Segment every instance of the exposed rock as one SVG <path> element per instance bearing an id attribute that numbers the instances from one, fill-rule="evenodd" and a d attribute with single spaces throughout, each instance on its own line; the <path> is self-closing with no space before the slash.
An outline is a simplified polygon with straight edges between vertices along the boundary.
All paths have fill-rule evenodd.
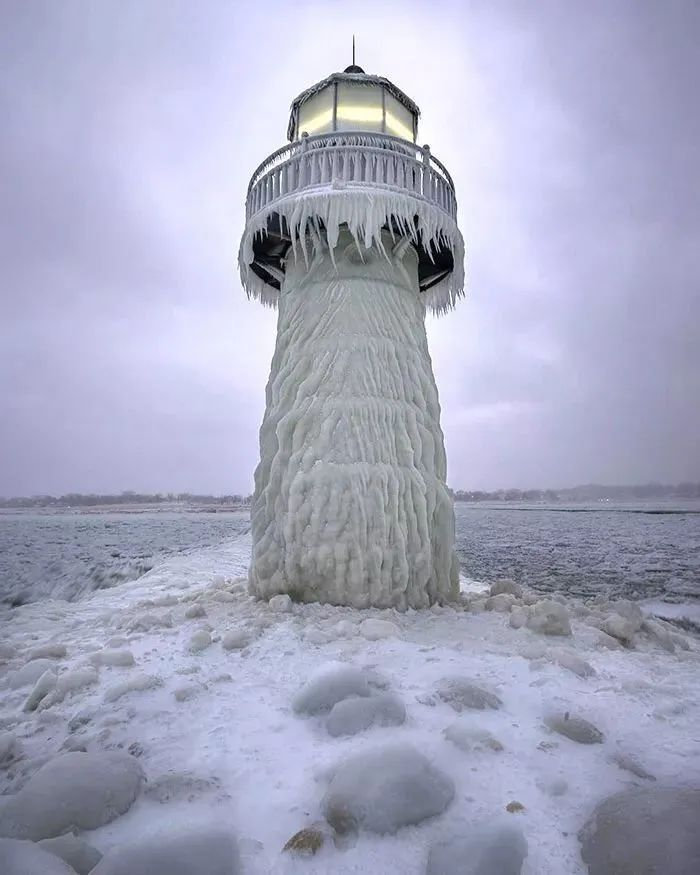
<path id="1" fill-rule="evenodd" d="M 36 840 L 57 836 L 74 829 L 91 830 L 108 823 L 129 809 L 139 793 L 144 775 L 136 759 L 120 751 L 83 753 L 77 752 L 65 753 L 51 760 L 36 772 L 23 787 L 0 808 L 0 836 Z"/>
<path id="2" fill-rule="evenodd" d="M 700 789 L 645 788 L 621 792 L 606 799 L 598 805 L 579 834 L 582 845 L 581 854 L 590 875 L 693 875 L 700 871 Z"/>
<path id="3" fill-rule="evenodd" d="M 102 855 L 100 851 L 72 834 L 67 834 L 55 838 L 45 839 L 38 843 L 39 847 L 60 858 L 68 864 L 79 875 L 88 875 L 101 859 Z"/>
<path id="4" fill-rule="evenodd" d="M 145 797 L 163 804 L 173 801 L 177 802 L 184 801 L 191 802 L 203 795 L 220 789 L 220 783 L 218 779 L 212 777 L 208 778 L 197 777 L 194 773 L 169 771 L 148 782 L 143 793 Z"/>
<path id="5" fill-rule="evenodd" d="M 76 875 L 76 871 L 58 856 L 31 842 L 5 838 L 0 838 L 0 858 L 2 875 Z"/>
<path id="6" fill-rule="evenodd" d="M 552 730 L 580 744 L 591 744 L 602 743 L 604 739 L 603 733 L 589 721 L 574 715 L 567 714 L 550 714 L 545 719 L 545 724 Z"/>
<path id="7" fill-rule="evenodd" d="M 36 683 L 32 691 L 26 700 L 23 707 L 23 711 L 28 712 L 35 711 L 43 699 L 56 688 L 57 676 L 55 669 L 49 669 L 43 673 Z"/>
<path id="8" fill-rule="evenodd" d="M 64 644 L 54 643 L 49 643 L 33 649 L 29 652 L 28 659 L 33 660 L 45 658 L 50 659 L 64 659 L 67 655 L 67 649 Z"/>
<path id="9" fill-rule="evenodd" d="M 622 769 L 631 773 L 640 778 L 645 780 L 656 781 L 656 778 L 644 768 L 642 764 L 632 755 L 621 752 L 617 752 L 610 758 L 614 763 Z"/>
<path id="10" fill-rule="evenodd" d="M 188 651 L 195 653 L 200 652 L 210 646 L 212 642 L 211 634 L 206 629 L 200 629 L 191 636 L 188 646 Z"/>
<path id="11" fill-rule="evenodd" d="M 222 648 L 226 650 L 235 650 L 245 648 L 250 642 L 250 636 L 248 632 L 241 629 L 226 632 L 222 639 Z"/>
<path id="12" fill-rule="evenodd" d="M 268 603 L 271 610 L 277 613 L 290 613 L 293 609 L 293 604 L 289 594 L 278 594 L 271 598 Z"/>
<path id="13" fill-rule="evenodd" d="M 353 666 L 340 663 L 332 663 L 323 667 L 313 675 L 295 696 L 292 703 L 293 709 L 297 714 L 317 714 L 330 711 L 336 703 L 353 696 L 365 697 L 372 693 L 365 673 Z"/>
<path id="14" fill-rule="evenodd" d="M 373 618 L 368 618 L 360 623 L 359 630 L 359 634 L 367 640 L 374 641 L 393 637 L 400 638 L 401 634 L 399 627 L 394 622 Z"/>
<path id="15" fill-rule="evenodd" d="M 16 671 L 10 674 L 9 679 L 9 684 L 11 689 L 15 690 L 31 684 L 35 684 L 46 671 L 54 670 L 54 663 L 51 659 L 45 658 L 28 661 L 26 664 Z"/>
<path id="16" fill-rule="evenodd" d="M 443 736 L 465 752 L 475 751 L 479 752 L 488 751 L 499 752 L 504 749 L 504 745 L 487 730 L 471 726 L 458 719 L 443 730 Z"/>
<path id="17" fill-rule="evenodd" d="M 464 836 L 455 836 L 432 845 L 429 854 L 426 875 L 520 875 L 523 863 L 528 853 L 528 845 L 522 831 L 514 825 L 488 824 L 480 828 L 472 829 Z"/>
<path id="18" fill-rule="evenodd" d="M 240 875 L 242 871 L 235 840 L 221 829 L 206 829 L 201 831 L 187 830 L 158 835 L 138 844 L 113 848 L 102 859 L 90 875 Z"/>
<path id="19" fill-rule="evenodd" d="M 104 699 L 105 703 L 113 703 L 128 693 L 153 689 L 162 685 L 162 680 L 159 676 L 143 675 L 138 675 L 111 687 L 106 691 Z"/>
<path id="20" fill-rule="evenodd" d="M 488 709 L 498 709 L 502 704 L 502 700 L 495 694 L 485 690 L 465 678 L 446 678 L 438 684 L 436 691 L 440 699 L 451 706 L 455 711 L 460 712 L 465 708 L 481 710 Z"/>
<path id="21" fill-rule="evenodd" d="M 537 633 L 555 636 L 571 636 L 571 628 L 568 613 L 564 606 L 555 601 L 546 599 L 537 602 L 533 605 L 527 623 L 528 628 Z"/>
<path id="22" fill-rule="evenodd" d="M 521 813 L 525 810 L 525 806 L 517 800 L 513 800 L 506 805 L 506 811 L 509 813 Z"/>
<path id="23" fill-rule="evenodd" d="M 324 815 L 333 828 L 341 835 L 359 829 L 365 829 L 379 834 L 394 833 L 401 827 L 416 824 L 443 812 L 454 798 L 455 789 L 452 780 L 430 764 L 426 757 L 410 745 L 391 745 L 356 754 L 345 761 L 335 772 L 322 803 Z"/>
<path id="24" fill-rule="evenodd" d="M 509 594 L 518 599 L 522 598 L 523 592 L 522 587 L 517 583 L 510 579 L 503 579 L 495 581 L 491 586 L 489 593 L 491 597 L 503 594 Z"/>
<path id="25" fill-rule="evenodd" d="M 286 843 L 283 848 L 283 851 L 292 853 L 296 855 L 309 857 L 315 855 L 325 842 L 328 835 L 328 826 L 324 823 L 319 823 L 302 829 L 293 835 Z"/>
<path id="26" fill-rule="evenodd" d="M 184 615 L 186 619 L 196 619 L 201 618 L 206 616 L 206 612 L 204 607 L 199 603 L 194 603 L 187 608 Z"/>
<path id="27" fill-rule="evenodd" d="M 487 610 L 496 612 L 505 613 L 510 612 L 511 608 L 516 604 L 517 600 L 514 595 L 507 593 L 502 593 L 487 598 L 486 605 Z"/>
<path id="28" fill-rule="evenodd" d="M 331 736 L 354 735 L 373 726 L 395 726 L 403 724 L 406 718 L 405 706 L 398 697 L 389 693 L 384 693 L 379 695 L 367 697 L 346 699 L 335 704 L 326 720 L 326 728 Z"/>

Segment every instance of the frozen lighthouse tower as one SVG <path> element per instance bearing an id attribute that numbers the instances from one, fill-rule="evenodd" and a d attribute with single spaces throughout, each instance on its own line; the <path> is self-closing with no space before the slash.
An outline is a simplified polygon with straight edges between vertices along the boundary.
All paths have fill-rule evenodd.
<path id="1" fill-rule="evenodd" d="M 458 591 L 458 564 L 454 548 L 454 510 L 446 485 L 446 461 L 438 398 L 425 331 L 425 308 L 440 314 L 450 309 L 463 291 L 463 241 L 456 223 L 456 201 L 452 177 L 426 146 L 416 145 L 419 108 L 387 78 L 367 74 L 355 64 L 306 90 L 293 101 L 288 130 L 289 144 L 270 155 L 253 174 L 246 200 L 246 223 L 239 254 L 242 282 L 249 296 L 278 308 L 277 340 L 267 390 L 252 511 L 253 550 L 249 578 L 251 593 L 263 599 L 287 592 L 293 599 L 359 607 L 421 608 L 454 598 Z"/>

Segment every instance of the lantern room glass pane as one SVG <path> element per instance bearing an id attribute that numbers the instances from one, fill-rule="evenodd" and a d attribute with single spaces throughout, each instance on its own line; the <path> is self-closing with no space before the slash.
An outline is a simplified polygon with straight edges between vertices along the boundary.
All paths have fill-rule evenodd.
<path id="1" fill-rule="evenodd" d="M 392 95 L 387 91 L 385 98 L 386 122 L 386 133 L 411 141 L 415 141 L 414 124 L 414 116 L 410 111 Z"/>
<path id="2" fill-rule="evenodd" d="M 336 130 L 341 131 L 353 130 L 383 132 L 383 118 L 382 87 L 377 85 L 366 85 L 343 82 L 338 82 L 337 120 Z"/>
<path id="3" fill-rule="evenodd" d="M 333 118 L 334 86 L 330 85 L 309 98 L 300 105 L 298 112 L 297 139 L 304 131 L 311 135 L 331 132 L 333 128 Z"/>

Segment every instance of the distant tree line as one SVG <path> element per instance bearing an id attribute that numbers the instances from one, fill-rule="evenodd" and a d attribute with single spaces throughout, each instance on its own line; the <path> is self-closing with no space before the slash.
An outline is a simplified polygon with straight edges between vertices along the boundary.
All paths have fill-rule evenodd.
<path id="1" fill-rule="evenodd" d="M 653 499 L 700 499 L 700 483 L 686 483 L 667 485 L 653 483 L 635 486 L 607 486 L 592 484 L 556 490 L 550 489 L 508 489 L 489 492 L 478 490 L 450 490 L 455 501 L 472 502 L 495 501 L 530 502 L 585 502 L 605 500 L 619 501 Z M 126 491 L 116 495 L 70 493 L 60 496 L 42 495 L 27 497 L 0 498 L 0 508 L 12 509 L 33 508 L 68 508 L 129 505 L 160 505 L 175 504 L 186 505 L 249 506 L 253 496 L 237 494 L 218 496 L 188 493 L 158 493 L 154 494 Z"/>
<path id="2" fill-rule="evenodd" d="M 700 499 L 700 483 L 687 482 L 674 485 L 666 485 L 654 483 L 634 486 L 606 486 L 595 484 L 585 485 L 556 490 L 550 489 L 531 489 L 527 490 L 509 489 L 491 492 L 474 490 L 470 491 L 458 490 L 453 492 L 453 496 L 456 501 L 478 502 L 483 501 L 546 502 L 576 502 L 609 500 L 618 501 L 653 499 Z"/>
<path id="3" fill-rule="evenodd" d="M 162 493 L 152 494 L 126 491 L 117 495 L 107 494 L 92 494 L 70 493 L 60 496 L 42 495 L 27 497 L 0 498 L 0 508 L 39 508 L 52 507 L 61 508 L 130 505 L 138 504 L 147 505 L 155 505 L 170 504 L 244 506 L 250 504 L 252 497 L 237 494 L 217 496 L 186 493 Z"/>

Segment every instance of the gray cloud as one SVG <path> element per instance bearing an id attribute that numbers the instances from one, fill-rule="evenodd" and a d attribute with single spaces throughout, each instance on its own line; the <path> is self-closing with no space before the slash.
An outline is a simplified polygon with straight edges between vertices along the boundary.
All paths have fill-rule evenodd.
<path id="1" fill-rule="evenodd" d="M 236 275 L 235 259 L 248 177 L 259 161 L 284 142 L 289 101 L 304 87 L 346 63 L 348 35 L 356 31 L 362 65 L 395 79 L 423 108 L 421 141 L 428 141 L 455 176 L 468 255 L 469 296 L 446 318 L 428 321 L 431 350 L 440 389 L 452 486 L 468 488 L 700 478 L 700 254 L 700 175 L 697 170 L 700 124 L 695 87 L 700 75 L 700 6 L 688 2 L 498 3 L 271 3 L 100 2 L 31 2 L 6 3 L 0 41 L 0 186 L 0 494 L 123 489 L 245 491 L 251 486 L 276 316 L 245 299 Z"/>

